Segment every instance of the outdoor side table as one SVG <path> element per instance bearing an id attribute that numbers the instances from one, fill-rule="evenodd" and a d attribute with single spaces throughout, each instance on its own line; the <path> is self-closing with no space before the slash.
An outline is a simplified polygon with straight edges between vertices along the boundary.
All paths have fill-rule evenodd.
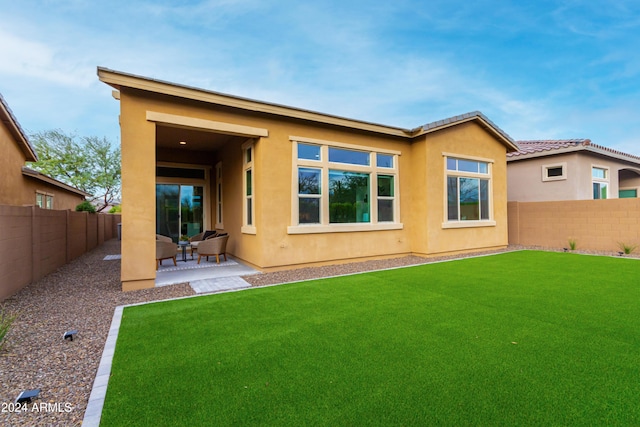
<path id="1" fill-rule="evenodd" d="M 179 241 L 178 244 L 181 249 L 182 255 L 182 261 L 187 262 L 186 251 L 188 246 L 189 248 L 190 244 L 190 243 L 186 241 Z"/>

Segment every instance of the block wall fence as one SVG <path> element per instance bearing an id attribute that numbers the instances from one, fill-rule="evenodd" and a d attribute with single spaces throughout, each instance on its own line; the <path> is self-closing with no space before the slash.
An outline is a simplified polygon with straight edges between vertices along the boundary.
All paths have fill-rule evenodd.
<path id="1" fill-rule="evenodd" d="M 121 216 L 108 214 L 92 214 L 67 210 L 47 210 L 32 206 L 14 206 L 0 205 L 0 302 L 30 283 L 36 281 L 108 240 L 117 237 L 117 224 L 121 222 Z"/>
<path id="2" fill-rule="evenodd" d="M 32 206 L 25 207 L 0 205 L 0 302 L 30 283 L 36 281 L 108 240 L 117 237 L 117 226 L 121 221 L 121 215 L 91 214 L 84 212 L 47 210 Z M 508 215 L 509 244 L 553 248 L 569 247 L 569 239 L 575 239 L 578 249 L 618 252 L 620 243 L 640 246 L 640 199 L 621 199 L 543 202 L 508 202 Z"/>
<path id="3" fill-rule="evenodd" d="M 509 244 L 516 245 L 529 245 L 553 248 L 569 248 L 569 239 L 576 240 L 576 249 L 618 252 L 620 243 L 639 246 L 635 251 L 640 251 L 640 199 L 636 198 L 622 199 L 590 200 L 547 202 L 508 202 Z"/>

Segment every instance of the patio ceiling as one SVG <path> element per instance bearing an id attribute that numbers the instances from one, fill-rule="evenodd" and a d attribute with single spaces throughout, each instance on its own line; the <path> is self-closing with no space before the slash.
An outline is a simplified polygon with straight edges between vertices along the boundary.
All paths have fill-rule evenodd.
<path id="1" fill-rule="evenodd" d="M 157 147 L 162 148 L 204 152 L 211 151 L 216 151 L 225 144 L 236 141 L 242 143 L 248 138 L 233 135 L 229 135 L 198 129 L 157 125 L 156 142 Z M 183 145 L 179 144 L 182 141 L 187 143 Z"/>

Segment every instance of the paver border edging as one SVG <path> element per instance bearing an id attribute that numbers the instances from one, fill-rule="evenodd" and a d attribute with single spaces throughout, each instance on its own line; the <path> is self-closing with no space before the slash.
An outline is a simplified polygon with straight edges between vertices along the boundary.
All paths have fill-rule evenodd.
<path id="1" fill-rule="evenodd" d="M 99 427 L 103 408 L 105 400 L 107 387 L 111 372 L 111 368 L 121 321 L 124 306 L 116 306 L 113 317 L 96 376 L 85 412 L 82 424 L 83 427 Z"/>

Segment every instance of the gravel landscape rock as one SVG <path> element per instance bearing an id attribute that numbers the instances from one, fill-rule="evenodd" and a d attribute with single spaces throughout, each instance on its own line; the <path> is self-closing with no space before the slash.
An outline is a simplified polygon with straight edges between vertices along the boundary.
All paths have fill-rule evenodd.
<path id="1" fill-rule="evenodd" d="M 115 306 L 140 302 L 167 299 L 195 294 L 189 284 L 183 284 L 125 293 L 121 291 L 120 276 L 120 261 L 103 261 L 104 256 L 120 253 L 119 241 L 112 240 L 75 260 L 42 279 L 29 285 L 2 303 L 7 311 L 18 315 L 7 337 L 7 343 L 0 357 L 0 426 L 72 426 L 81 424 L 113 315 Z M 26 411 L 17 412 L 13 403 L 22 390 L 41 388 L 40 396 L 29 404 Z M 78 332 L 73 341 L 63 339 L 63 333 L 76 328 Z"/>

